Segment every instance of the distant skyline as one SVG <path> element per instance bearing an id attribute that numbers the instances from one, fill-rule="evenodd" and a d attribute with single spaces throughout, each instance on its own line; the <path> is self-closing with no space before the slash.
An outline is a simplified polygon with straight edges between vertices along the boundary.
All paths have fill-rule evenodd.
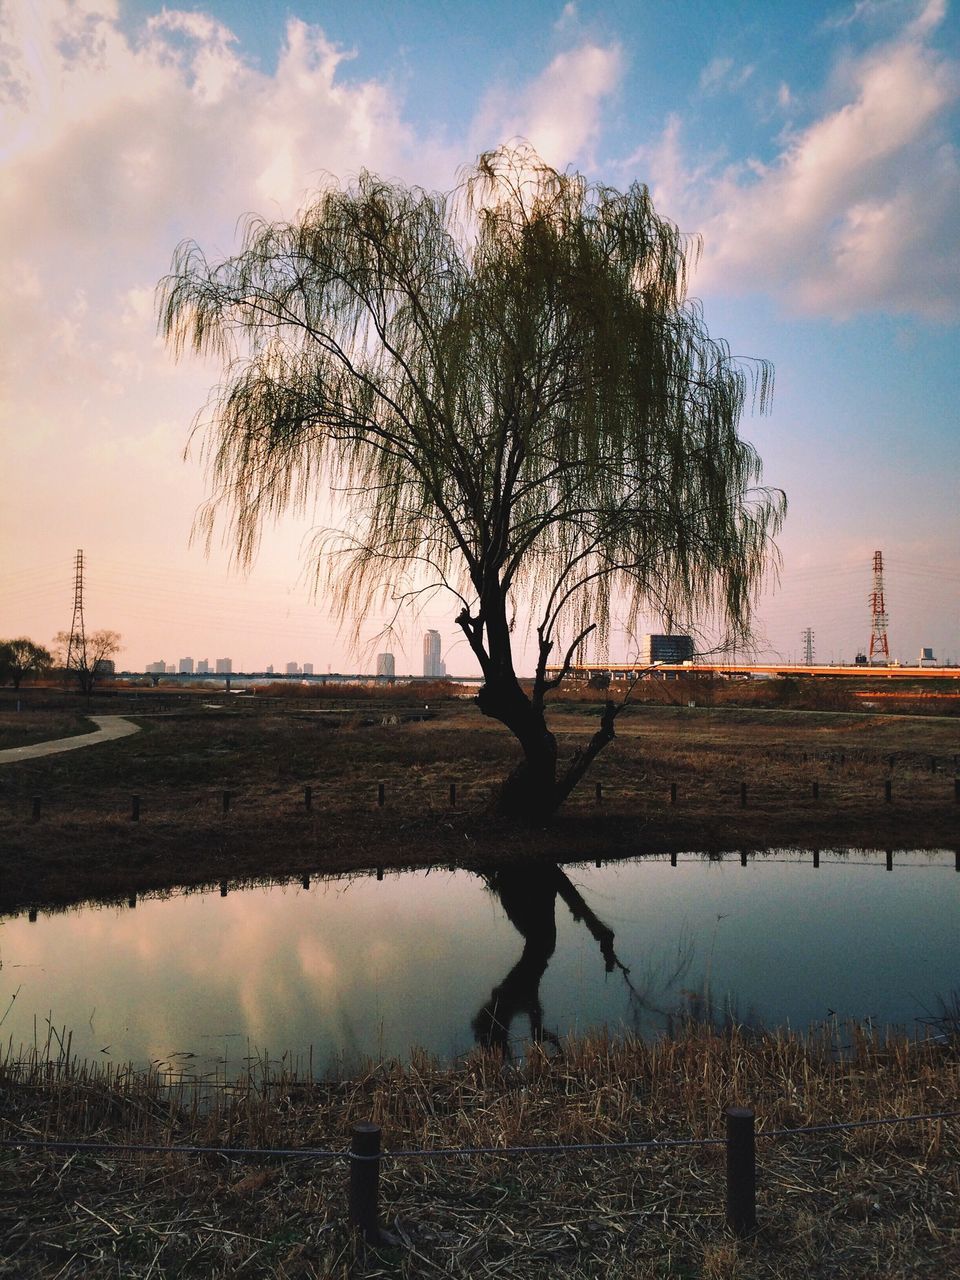
<path id="1" fill-rule="evenodd" d="M 454 623 L 455 607 L 437 596 L 397 634 L 382 635 L 382 617 L 362 624 L 358 650 L 323 598 L 311 599 L 307 520 L 265 530 L 258 564 L 246 579 L 230 568 L 229 548 L 191 543 L 191 525 L 207 489 L 195 447 L 184 461 L 192 421 L 219 376 L 215 364 L 173 360 L 156 335 L 154 289 L 181 238 L 194 238 L 213 254 L 230 252 L 241 215 L 290 216 L 327 173 L 346 182 L 362 168 L 444 189 L 482 149 L 524 136 L 550 161 L 622 187 L 635 179 L 650 184 L 658 211 L 704 239 L 693 286 L 711 330 L 739 355 L 771 358 L 778 376 L 772 414 L 740 424 L 765 461 L 765 480 L 789 495 L 779 586 L 771 582 L 758 611 L 758 654 L 801 658 L 804 628 L 813 628 L 818 660 L 849 660 L 869 643 L 873 551 L 884 551 L 891 657 L 912 662 L 927 645 L 940 661 L 960 660 L 960 433 L 956 410 L 960 370 L 960 23 L 947 0 L 874 0 L 782 6 L 755 3 L 485 2 L 462 6 L 407 0 L 351 6 L 218 0 L 166 7 L 151 0 L 9 0 L 0 6 L 0 227 L 8 263 L 0 307 L 0 412 L 5 480 L 0 512 L 0 638 L 24 634 L 45 645 L 71 622 L 74 552 L 85 550 L 87 625 L 121 632 L 120 669 L 187 654 L 233 654 L 235 669 L 263 669 L 305 654 L 318 671 L 374 669 L 377 652 L 394 651 L 399 672 L 419 669 L 424 631 L 437 629 L 446 668 L 464 675 L 476 669 Z M 615 629 L 610 656 L 627 660 L 635 642 Z M 636 633 L 661 630 L 660 618 L 646 617 Z"/>

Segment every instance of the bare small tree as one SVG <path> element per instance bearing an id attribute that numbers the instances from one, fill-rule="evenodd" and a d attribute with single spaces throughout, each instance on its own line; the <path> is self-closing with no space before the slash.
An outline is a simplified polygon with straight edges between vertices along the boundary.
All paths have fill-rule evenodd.
<path id="1" fill-rule="evenodd" d="M 120 634 L 112 630 L 102 629 L 85 634 L 79 641 L 75 635 L 71 648 L 69 632 L 61 631 L 54 637 L 54 644 L 60 661 L 65 663 L 68 650 L 70 655 L 67 675 L 73 674 L 77 680 L 82 693 L 89 698 L 98 679 L 102 677 L 106 666 L 122 648 Z"/>
<path id="2" fill-rule="evenodd" d="M 510 727 L 523 757 L 500 791 L 500 811 L 539 821 L 555 811 L 613 735 L 618 706 L 610 702 L 590 744 L 563 765 L 545 715 L 545 695 L 560 684 L 588 636 L 605 641 L 614 599 L 629 617 L 650 606 L 677 616 L 712 615 L 735 635 L 744 633 L 784 510 L 783 494 L 758 487 L 761 462 L 736 431 L 747 397 L 766 408 L 773 374 L 767 362 L 738 363 L 706 330 L 699 305 L 685 296 L 690 243 L 655 211 L 643 185 L 622 192 L 549 167 L 525 147 L 486 153 L 452 193 L 428 193 L 363 174 L 350 190 L 330 186 L 290 224 L 250 219 L 237 256 L 211 264 L 193 242 L 179 246 L 171 273 L 160 285 L 160 326 L 174 350 L 212 353 L 226 363 L 226 378 L 198 423 L 214 491 L 199 523 L 209 539 L 220 511 L 225 511 L 239 562 L 252 562 L 264 523 L 288 509 L 304 513 L 326 487 L 337 492 L 345 523 L 318 540 L 318 581 L 329 585 L 344 617 L 442 587 L 457 597 L 457 621 L 483 672 L 480 709 Z M 532 689 L 523 688 L 513 665 L 516 613 L 533 618 L 537 649 Z"/>
<path id="3" fill-rule="evenodd" d="M 9 679 L 15 688 L 19 689 L 23 679 L 29 676 L 36 678 L 50 669 L 53 663 L 52 655 L 46 648 L 24 637 L 7 641 L 0 641 L 0 681 Z"/>

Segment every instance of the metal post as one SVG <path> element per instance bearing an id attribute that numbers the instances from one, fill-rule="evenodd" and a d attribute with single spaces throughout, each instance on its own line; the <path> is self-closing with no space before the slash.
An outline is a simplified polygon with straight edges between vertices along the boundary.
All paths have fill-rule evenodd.
<path id="1" fill-rule="evenodd" d="M 741 850 L 740 855 L 740 863 L 741 867 L 747 867 L 747 850 Z"/>
<path id="2" fill-rule="evenodd" d="M 378 1199 L 381 1143 L 381 1127 L 373 1123 L 362 1122 L 353 1124 L 351 1131 L 350 1155 L 349 1216 L 351 1225 L 366 1243 L 377 1244 L 380 1236 Z"/>
<path id="3" fill-rule="evenodd" d="M 140 818 L 140 797 L 136 795 L 132 797 L 131 806 L 131 821 L 138 822 Z"/>
<path id="4" fill-rule="evenodd" d="M 228 893 L 228 881 L 221 881 L 219 886 L 220 894 L 221 898 L 226 898 Z"/>
<path id="5" fill-rule="evenodd" d="M 813 852 L 813 865 L 814 869 L 819 869 L 820 863 L 820 850 L 816 848 Z"/>
<path id="6" fill-rule="evenodd" d="M 670 858 L 671 867 L 677 867 L 677 855 L 676 851 L 672 851 Z"/>
<path id="7" fill-rule="evenodd" d="M 136 894 L 131 894 L 128 899 L 128 908 L 135 909 L 137 905 L 137 898 Z"/>
<path id="8" fill-rule="evenodd" d="M 893 850 L 889 847 L 886 851 L 886 871 L 892 871 L 893 867 Z"/>
<path id="9" fill-rule="evenodd" d="M 384 877 L 384 870 L 383 866 L 378 866 L 376 869 L 376 877 L 377 881 L 382 881 Z"/>
<path id="10" fill-rule="evenodd" d="M 756 1230 L 756 1169 L 755 1146 L 755 1116 L 752 1109 L 740 1107 L 729 1107 L 726 1112 L 726 1159 L 727 1177 L 726 1200 L 726 1219 L 729 1229 L 739 1237 L 748 1236 Z"/>

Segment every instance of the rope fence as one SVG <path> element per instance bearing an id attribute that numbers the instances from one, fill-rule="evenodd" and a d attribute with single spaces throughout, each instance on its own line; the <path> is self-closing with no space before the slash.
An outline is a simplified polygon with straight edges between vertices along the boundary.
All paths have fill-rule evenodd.
<path id="1" fill-rule="evenodd" d="M 693 1147 L 724 1146 L 726 1150 L 725 1220 L 730 1231 L 742 1238 L 756 1232 L 757 1141 L 948 1120 L 960 1117 L 960 1110 L 811 1125 L 758 1131 L 753 1108 L 732 1106 L 724 1112 L 725 1137 L 635 1140 L 589 1143 L 383 1150 L 381 1126 L 370 1122 L 356 1122 L 351 1129 L 349 1148 L 271 1148 L 119 1143 L 72 1140 L 0 1137 L 0 1149 L 171 1155 L 218 1157 L 228 1160 L 297 1160 L 320 1161 L 346 1160 L 348 1167 L 348 1215 L 352 1228 L 366 1244 L 383 1243 L 386 1234 L 380 1224 L 379 1181 L 383 1161 L 436 1160 L 479 1157 L 505 1158 L 559 1156 L 592 1152 L 602 1153 L 651 1152 Z"/>

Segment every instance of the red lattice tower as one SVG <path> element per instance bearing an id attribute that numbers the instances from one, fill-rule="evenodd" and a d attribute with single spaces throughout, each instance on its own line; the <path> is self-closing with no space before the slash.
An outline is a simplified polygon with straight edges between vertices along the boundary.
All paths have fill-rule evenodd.
<path id="1" fill-rule="evenodd" d="M 874 555 L 873 567 L 874 573 L 874 586 L 870 596 L 872 623 L 868 660 L 872 664 L 875 659 L 889 661 L 889 652 L 887 632 L 888 615 L 885 610 L 884 595 L 882 551 L 877 550 Z"/>

